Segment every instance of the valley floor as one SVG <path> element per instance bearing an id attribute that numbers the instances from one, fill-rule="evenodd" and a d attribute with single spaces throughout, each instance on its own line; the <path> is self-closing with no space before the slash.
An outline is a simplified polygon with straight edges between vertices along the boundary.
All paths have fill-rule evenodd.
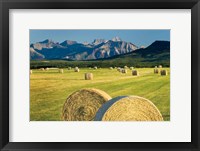
<path id="1" fill-rule="evenodd" d="M 70 70 L 64 69 L 64 74 L 58 73 L 58 69 L 52 69 L 48 71 L 34 70 L 30 77 L 30 121 L 60 121 L 61 119 L 62 108 L 65 101 L 67 97 L 73 92 L 82 88 L 95 88 L 100 89 L 104 91 L 109 94 L 112 98 L 123 95 L 135 95 L 143 97 L 148 99 L 152 101 L 158 108 L 163 116 L 165 121 L 169 121 L 170 119 L 170 68 L 165 68 L 168 72 L 168 76 L 162 76 L 159 74 L 153 74 L 153 68 L 137 68 L 141 76 L 131 76 L 131 71 L 129 68 L 127 74 L 123 74 L 119 72 L 115 69 L 111 70 L 108 68 L 97 69 L 97 70 L 86 68 L 80 68 L 80 72 L 74 72 L 74 69 Z M 84 73 L 88 72 L 92 72 L 94 76 L 94 80 L 84 80 Z"/>

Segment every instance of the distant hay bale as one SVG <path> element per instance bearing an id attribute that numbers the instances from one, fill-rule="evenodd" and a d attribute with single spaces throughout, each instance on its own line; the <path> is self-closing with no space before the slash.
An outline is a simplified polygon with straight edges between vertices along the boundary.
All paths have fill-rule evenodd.
<path id="1" fill-rule="evenodd" d="M 118 72 L 121 72 L 121 68 L 119 66 L 117 69 Z"/>
<path id="2" fill-rule="evenodd" d="M 127 69 L 128 67 L 129 66 L 124 66 L 124 69 Z"/>
<path id="3" fill-rule="evenodd" d="M 158 68 L 155 68 L 154 71 L 155 74 L 158 74 L 159 72 Z"/>
<path id="4" fill-rule="evenodd" d="M 74 72 L 79 72 L 80 71 L 78 67 L 75 67 L 74 70 Z"/>
<path id="5" fill-rule="evenodd" d="M 117 67 L 114 67 L 114 69 L 117 69 Z"/>
<path id="6" fill-rule="evenodd" d="M 139 74 L 140 73 L 136 70 L 132 70 L 132 75 L 134 76 L 138 76 Z"/>
<path id="7" fill-rule="evenodd" d="M 110 70 L 113 70 L 113 67 L 110 67 Z"/>
<path id="8" fill-rule="evenodd" d="M 31 75 L 33 73 L 31 69 L 30 72 Z"/>
<path id="9" fill-rule="evenodd" d="M 66 100 L 66 101 L 63 106 L 62 115 L 63 120 L 68 121 L 90 121 L 94 120 L 96 113 L 101 106 L 109 100 L 112 98 L 108 95 L 108 94 L 101 90 L 95 89 L 81 89 L 71 94 Z"/>
<path id="10" fill-rule="evenodd" d="M 121 69 L 121 73 L 126 74 L 127 73 L 127 69 Z"/>
<path id="11" fill-rule="evenodd" d="M 41 71 L 44 71 L 44 68 L 40 68 Z"/>
<path id="12" fill-rule="evenodd" d="M 59 69 L 59 73 L 63 73 L 64 72 L 63 69 Z"/>
<path id="13" fill-rule="evenodd" d="M 135 67 L 130 67 L 130 70 L 133 70 L 134 68 Z"/>
<path id="14" fill-rule="evenodd" d="M 97 66 L 95 66 L 94 68 L 96 71 L 97 67 Z"/>
<path id="15" fill-rule="evenodd" d="M 160 112 L 157 108 L 151 101 L 141 97 L 137 96 L 120 96 L 110 100 L 104 104 L 102 106 L 98 111 L 96 115 L 94 120 L 97 121 L 163 121 L 163 118 Z"/>
<path id="16" fill-rule="evenodd" d="M 71 70 L 71 67 L 68 67 L 68 70 Z"/>
<path id="17" fill-rule="evenodd" d="M 161 72 L 161 76 L 166 76 L 167 74 L 167 70 L 161 70 L 160 74 Z"/>
<path id="18" fill-rule="evenodd" d="M 154 67 L 157 68 L 157 66 Z"/>
<path id="19" fill-rule="evenodd" d="M 48 69 L 50 68 L 45 68 L 46 71 L 50 70 Z"/>
<path id="20" fill-rule="evenodd" d="M 85 80 L 93 80 L 93 74 L 91 73 L 85 73 Z"/>
<path id="21" fill-rule="evenodd" d="M 162 68 L 162 65 L 159 65 L 159 68 Z"/>

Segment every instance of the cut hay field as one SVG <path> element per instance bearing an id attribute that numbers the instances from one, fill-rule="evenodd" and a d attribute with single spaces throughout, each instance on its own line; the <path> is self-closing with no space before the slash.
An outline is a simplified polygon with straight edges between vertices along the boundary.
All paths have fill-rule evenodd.
<path id="1" fill-rule="evenodd" d="M 165 121 L 170 121 L 170 73 L 166 76 L 160 76 L 160 74 L 153 74 L 153 68 L 138 68 L 140 76 L 131 76 L 131 71 L 129 68 L 127 74 L 123 74 L 119 72 L 115 69 L 111 70 L 108 68 L 97 69 L 97 70 L 86 68 L 80 68 L 80 72 L 74 72 L 74 69 L 70 70 L 64 69 L 64 73 L 58 73 L 58 69 L 52 69 L 48 71 L 32 70 L 33 72 L 30 76 L 30 121 L 61 121 L 61 116 L 62 108 L 67 96 L 73 92 L 82 88 L 95 88 L 100 89 L 108 93 L 112 98 L 115 97 L 125 95 L 135 95 L 139 96 L 144 97 L 152 101 L 158 108 L 163 116 Z M 84 73 L 89 72 L 93 73 L 94 79 L 92 80 L 84 80 Z M 165 68 L 169 73 L 170 68 Z"/>

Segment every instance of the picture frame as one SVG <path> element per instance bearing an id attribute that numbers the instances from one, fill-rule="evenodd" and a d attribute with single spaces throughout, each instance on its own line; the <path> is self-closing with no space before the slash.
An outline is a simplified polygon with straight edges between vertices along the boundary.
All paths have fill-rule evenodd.
<path id="1" fill-rule="evenodd" d="M 170 151 L 187 150 L 191 150 L 196 151 L 200 150 L 200 131 L 199 127 L 200 123 L 200 111 L 199 113 L 200 105 L 198 92 L 200 85 L 199 81 L 200 69 L 200 53 L 198 52 L 200 47 L 200 43 L 199 39 L 200 33 L 200 18 L 199 20 L 200 12 L 200 4 L 199 0 L 124 0 L 107 0 L 109 1 L 102 0 L 98 0 L 94 1 L 90 0 L 77 0 L 75 1 L 67 0 L 2 0 L 0 2 L 0 31 L 1 35 L 0 40 L 0 61 L 1 59 L 0 68 L 0 97 L 1 95 L 0 102 L 0 146 L 1 150 L 47 150 L 112 150 L 110 149 L 119 150 L 161 150 L 165 151 L 170 150 Z M 192 104 L 191 109 L 192 113 L 191 124 L 191 142 L 132 142 L 134 143 L 126 142 L 80 142 L 56 142 L 52 143 L 42 142 L 9 142 L 9 97 L 10 99 L 9 90 L 11 86 L 9 79 L 9 9 L 191 9 L 191 37 L 192 63 L 191 80 Z"/>

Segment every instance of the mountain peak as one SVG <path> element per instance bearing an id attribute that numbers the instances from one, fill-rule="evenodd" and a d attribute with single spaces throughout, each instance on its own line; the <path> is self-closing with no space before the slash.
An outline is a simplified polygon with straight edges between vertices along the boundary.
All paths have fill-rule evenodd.
<path id="1" fill-rule="evenodd" d="M 104 42 L 106 42 L 106 40 L 104 39 L 93 39 L 95 40 L 91 43 L 95 45 L 96 45 L 100 44 Z"/>
<path id="2" fill-rule="evenodd" d="M 61 43 L 59 44 L 63 46 L 64 46 L 76 44 L 78 42 L 70 40 L 66 40 Z"/>
<path id="3" fill-rule="evenodd" d="M 46 40 L 39 42 L 42 43 L 52 43 L 54 42 L 50 39 L 46 39 Z"/>
<path id="4" fill-rule="evenodd" d="M 112 41 L 122 41 L 120 37 L 116 36 L 117 37 L 112 38 Z"/>

